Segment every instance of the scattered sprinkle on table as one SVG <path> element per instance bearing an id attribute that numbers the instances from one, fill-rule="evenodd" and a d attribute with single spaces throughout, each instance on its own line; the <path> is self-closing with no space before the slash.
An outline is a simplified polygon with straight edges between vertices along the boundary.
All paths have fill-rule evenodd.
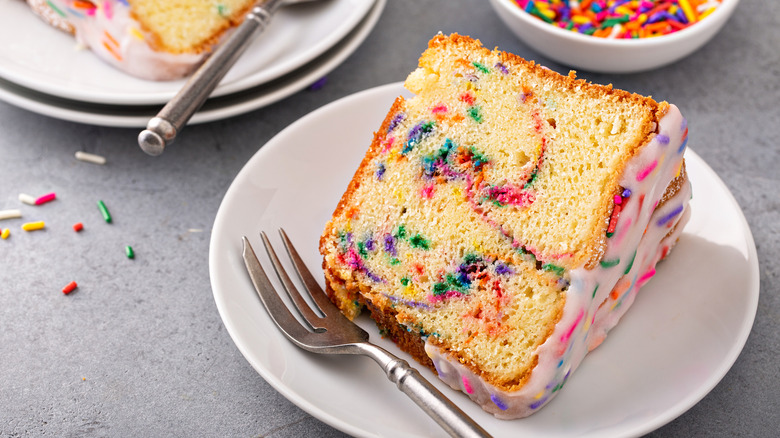
<path id="1" fill-rule="evenodd" d="M 98 200 L 97 203 L 99 209 L 105 221 L 105 222 L 110 223 L 112 222 L 112 218 L 105 204 L 102 200 Z"/>
<path id="2" fill-rule="evenodd" d="M 616 39 L 629 39 L 655 37 L 679 31 L 707 17 L 720 5 L 722 0 L 515 0 L 516 4 L 522 9 L 537 18 L 560 28 L 598 37 Z"/>
<path id="3" fill-rule="evenodd" d="M 75 158 L 81 161 L 88 162 L 96 164 L 103 165 L 106 163 L 106 158 L 102 156 L 81 151 L 75 151 Z"/>
<path id="4" fill-rule="evenodd" d="M 77 288 L 78 286 L 76 282 L 75 281 L 71 281 L 70 283 L 65 286 L 62 290 L 63 294 L 67 295 Z"/>
<path id="5" fill-rule="evenodd" d="M 36 221 L 34 222 L 30 222 L 24 223 L 21 228 L 25 231 L 31 231 L 40 230 L 45 228 L 45 222 L 43 221 Z"/>
<path id="6" fill-rule="evenodd" d="M 0 234 L 0 238 L 4 239 L 3 240 L 7 239 L 10 235 L 10 228 L 4 228 Z"/>
<path id="7" fill-rule="evenodd" d="M 9 210 L 4 210 L 0 211 L 0 220 L 10 219 L 21 218 L 22 214 L 20 210 L 16 209 L 7 209 Z"/>
<path id="8" fill-rule="evenodd" d="M 29 205 L 35 205 L 36 198 L 32 196 L 27 194 L 21 193 L 18 197 L 19 201 Z"/>
<path id="9" fill-rule="evenodd" d="M 134 259 L 134 251 L 132 247 L 128 245 L 125 248 L 125 253 L 127 258 L 130 259 Z"/>
<path id="10" fill-rule="evenodd" d="M 42 204 L 50 202 L 56 199 L 56 193 L 52 192 L 41 196 L 37 198 L 34 202 L 35 205 L 42 205 Z"/>
<path id="11" fill-rule="evenodd" d="M 73 225 L 73 229 L 75 232 L 79 232 L 83 230 L 83 224 L 80 222 L 77 223 Z"/>

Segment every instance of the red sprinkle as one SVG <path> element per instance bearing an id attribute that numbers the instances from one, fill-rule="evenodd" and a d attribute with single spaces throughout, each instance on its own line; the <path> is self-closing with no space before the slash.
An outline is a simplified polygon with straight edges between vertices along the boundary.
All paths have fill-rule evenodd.
<path id="1" fill-rule="evenodd" d="M 40 197 L 35 200 L 35 205 L 39 205 L 52 201 L 56 199 L 56 195 L 53 191 L 52 193 L 47 194 Z"/>
<path id="2" fill-rule="evenodd" d="M 73 230 L 76 232 L 80 232 L 83 228 L 83 224 L 80 222 L 77 223 L 73 225 Z"/>
<path id="3" fill-rule="evenodd" d="M 606 233 L 614 233 L 620 213 L 623 207 L 623 204 L 615 204 L 612 213 L 608 228 Z"/>
<path id="4" fill-rule="evenodd" d="M 63 294 L 67 295 L 77 288 L 78 286 L 76 282 L 74 281 L 72 281 L 62 289 Z"/>

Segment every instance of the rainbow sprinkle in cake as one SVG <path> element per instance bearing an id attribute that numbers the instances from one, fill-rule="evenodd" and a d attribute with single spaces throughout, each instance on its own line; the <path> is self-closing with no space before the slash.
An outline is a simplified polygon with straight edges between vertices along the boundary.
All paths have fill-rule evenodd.
<path id="1" fill-rule="evenodd" d="M 416 96 L 395 101 L 321 237 L 320 246 L 329 294 L 346 315 L 353 318 L 366 306 L 382 330 L 420 362 L 435 369 L 440 378 L 501 419 L 529 416 L 552 399 L 588 351 L 598 346 L 634 300 L 637 290 L 655 274 L 655 266 L 676 242 L 689 215 L 687 205 L 691 192 L 682 161 L 687 139 L 687 124 L 674 105 L 561 75 L 510 54 L 488 50 L 469 37 L 437 35 L 404 85 Z"/>

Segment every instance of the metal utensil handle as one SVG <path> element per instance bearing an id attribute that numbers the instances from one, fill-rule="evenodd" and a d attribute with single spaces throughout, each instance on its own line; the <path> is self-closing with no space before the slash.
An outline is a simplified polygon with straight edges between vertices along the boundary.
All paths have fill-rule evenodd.
<path id="1" fill-rule="evenodd" d="M 389 379 L 393 382 L 451 436 L 456 437 L 477 437 L 484 438 L 492 436 L 480 426 L 404 360 L 397 357 L 386 350 L 373 344 L 360 344 L 360 352 L 371 357 L 383 367 Z"/>
<path id="2" fill-rule="evenodd" d="M 192 116 L 203 104 L 225 75 L 258 34 L 265 29 L 283 0 L 267 0 L 256 6 L 247 14 L 243 22 L 235 31 L 196 71 L 172 100 L 167 103 L 157 115 L 148 122 L 147 129 L 141 132 L 138 137 L 139 147 L 150 155 L 160 155 L 167 145 L 174 141 L 178 133 Z"/>

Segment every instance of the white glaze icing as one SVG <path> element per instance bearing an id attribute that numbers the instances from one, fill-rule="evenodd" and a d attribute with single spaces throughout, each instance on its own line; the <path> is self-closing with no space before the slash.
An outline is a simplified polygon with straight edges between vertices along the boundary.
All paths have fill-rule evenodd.
<path id="1" fill-rule="evenodd" d="M 92 50 L 98 57 L 120 70 L 139 78 L 158 81 L 179 79 L 191 73 L 205 58 L 206 54 L 175 54 L 154 50 L 149 42 L 151 38 L 142 31 L 142 26 L 130 15 L 130 6 L 126 1 L 116 0 L 107 0 L 92 2 L 95 7 L 91 9 L 75 4 L 73 0 L 50 0 L 45 2 L 30 2 L 31 6 L 48 21 L 48 17 L 56 18 L 58 22 L 64 22 L 71 27 L 77 41 Z"/>
<path id="2" fill-rule="evenodd" d="M 609 330 L 615 326 L 633 302 L 637 292 L 653 275 L 656 264 L 676 241 L 689 217 L 688 202 L 691 196 L 691 187 L 687 180 L 678 193 L 655 209 L 668 184 L 680 169 L 687 140 L 687 124 L 677 108 L 671 104 L 668 112 L 659 122 L 658 133 L 629 164 L 619 184 L 632 192 L 625 200 L 613 234 L 608 239 L 602 265 L 590 270 L 581 268 L 568 272 L 570 285 L 567 291 L 563 314 L 550 337 L 536 351 L 538 362 L 527 382 L 518 390 L 511 392 L 504 391 L 483 381 L 468 368 L 448 356 L 437 347 L 427 342 L 425 348 L 435 365 L 440 378 L 452 387 L 466 393 L 485 410 L 502 419 L 513 419 L 530 415 L 550 401 L 589 351 L 601 343 Z M 610 266 L 616 260 L 620 261 Z"/>

